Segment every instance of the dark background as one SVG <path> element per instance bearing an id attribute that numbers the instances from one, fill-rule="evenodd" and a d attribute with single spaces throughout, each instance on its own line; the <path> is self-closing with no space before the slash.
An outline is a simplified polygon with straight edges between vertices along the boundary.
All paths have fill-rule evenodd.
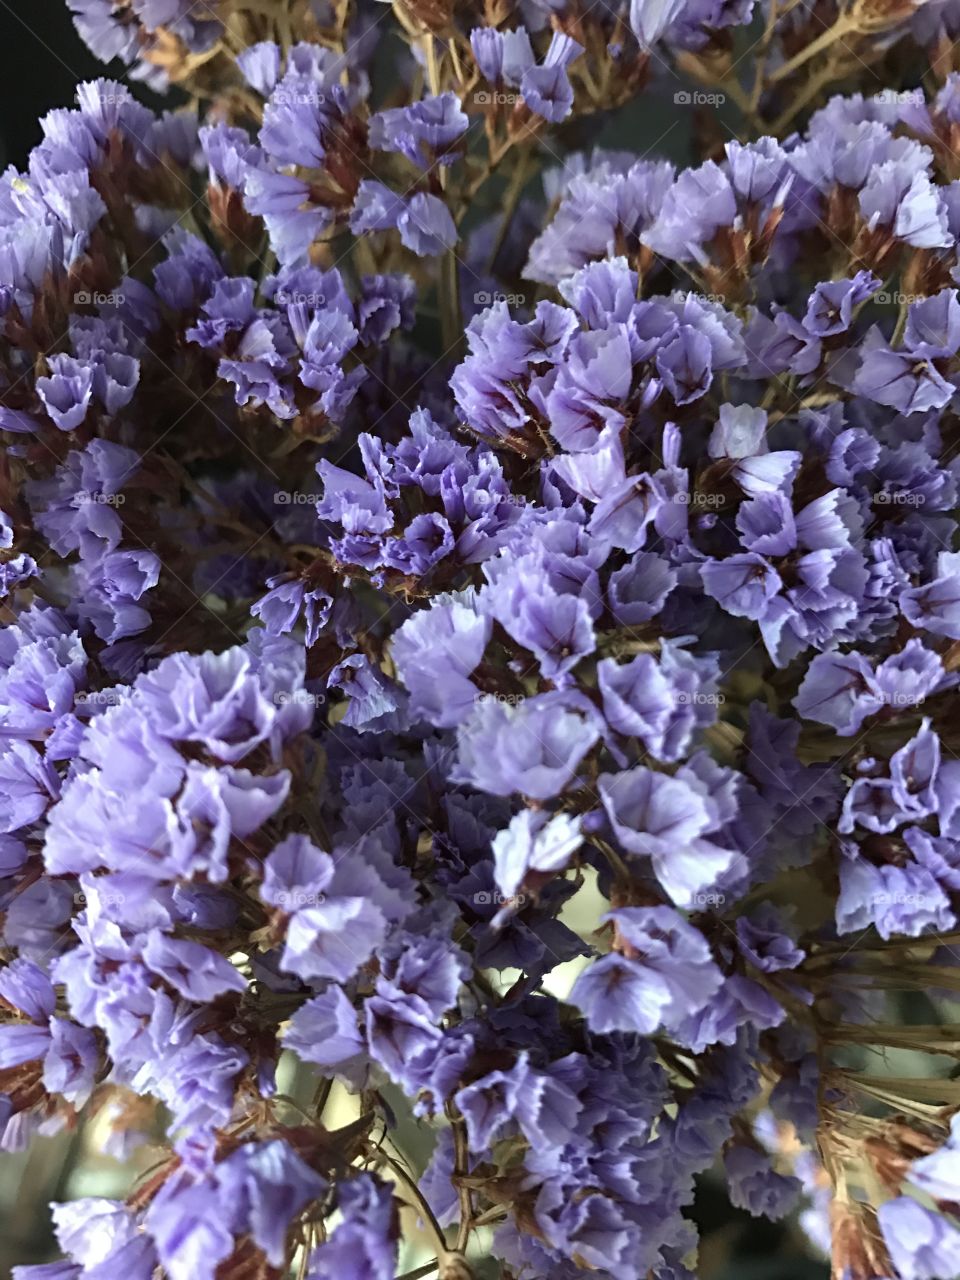
<path id="1" fill-rule="evenodd" d="M 79 39 L 64 0 L 0 0 L 0 163 L 4 168 L 11 163 L 22 168 L 32 146 L 41 139 L 38 119 L 54 106 L 71 106 L 76 82 L 102 72 L 102 65 L 95 60 Z"/>
<path id="2" fill-rule="evenodd" d="M 105 74 L 105 67 L 89 51 L 77 35 L 65 0 L 0 0 L 0 167 L 4 168 L 11 163 L 22 169 L 32 148 L 42 137 L 38 121 L 52 107 L 72 107 L 77 82 Z M 151 97 L 135 86 L 136 95 L 148 101 Z M 109 68 L 117 78 L 122 69 L 117 65 Z"/>

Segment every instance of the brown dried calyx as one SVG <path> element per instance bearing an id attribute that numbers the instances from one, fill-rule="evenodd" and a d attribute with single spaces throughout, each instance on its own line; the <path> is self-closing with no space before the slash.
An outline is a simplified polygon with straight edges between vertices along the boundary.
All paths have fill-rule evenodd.
<path id="1" fill-rule="evenodd" d="M 882 1134 L 865 1139 L 863 1145 L 865 1153 L 873 1169 L 887 1190 L 897 1195 L 912 1163 L 938 1149 L 942 1144 L 942 1140 L 920 1130 L 906 1120 L 898 1119 L 888 1124 Z"/>
<path id="2" fill-rule="evenodd" d="M 871 1207 L 861 1203 L 834 1200 L 831 1209 L 832 1243 L 831 1280 L 883 1280 L 891 1274 L 891 1264 L 881 1236 L 875 1212 Z"/>

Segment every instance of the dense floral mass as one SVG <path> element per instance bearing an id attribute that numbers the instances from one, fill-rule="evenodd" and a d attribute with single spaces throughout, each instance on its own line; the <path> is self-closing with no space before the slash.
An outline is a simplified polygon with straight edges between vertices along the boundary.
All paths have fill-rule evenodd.
<path id="1" fill-rule="evenodd" d="M 97 1114 L 114 1156 L 165 1144 L 126 1199 L 85 1198 L 51 1206 L 62 1261 L 15 1267 L 15 1280 L 388 1280 L 394 1277 L 687 1280 L 699 1273 L 691 1207 L 699 1178 L 720 1173 L 734 1209 L 799 1222 L 838 1280 L 945 1280 L 960 1275 L 960 1110 L 952 1004 L 960 987 L 960 537 L 960 74 L 957 0 L 783 4 L 778 0 L 643 0 L 584 8 L 570 0 L 220 3 L 186 0 L 68 0 L 92 51 L 171 98 L 158 114 L 111 78 L 79 86 L 75 108 L 51 111 L 26 169 L 0 178 L 0 1144 L 9 1153 Z M 687 161 L 609 149 L 603 130 L 638 100 L 684 132 Z M 926 1051 L 923 1073 L 895 1074 L 885 1054 Z M 403 1147 L 414 1129 L 432 1152 L 419 1168 Z"/>

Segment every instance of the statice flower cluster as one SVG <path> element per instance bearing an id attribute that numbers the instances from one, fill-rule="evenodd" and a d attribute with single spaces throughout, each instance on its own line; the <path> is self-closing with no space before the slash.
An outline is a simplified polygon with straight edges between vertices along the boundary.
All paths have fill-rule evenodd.
<path id="1" fill-rule="evenodd" d="M 127 1192 L 54 1201 L 50 1256 L 17 1260 L 13 1280 L 485 1280 L 692 1280 L 699 1272 L 697 1189 L 722 1186 L 731 1216 L 789 1220 L 838 1280 L 949 1280 L 960 1275 L 960 1095 L 951 1065 L 960 1042 L 960 729 L 953 724 L 960 680 L 960 6 L 953 0 L 783 4 L 775 0 L 642 0 L 585 8 L 560 0 L 486 2 L 67 0 L 82 39 L 170 101 L 157 113 L 112 78 L 80 85 L 74 106 L 50 111 L 26 167 L 0 176 L 0 1143 L 7 1154 L 94 1123 L 104 1153 L 128 1165 Z M 608 124 L 655 116 L 671 125 L 645 154 L 610 149 Z"/>

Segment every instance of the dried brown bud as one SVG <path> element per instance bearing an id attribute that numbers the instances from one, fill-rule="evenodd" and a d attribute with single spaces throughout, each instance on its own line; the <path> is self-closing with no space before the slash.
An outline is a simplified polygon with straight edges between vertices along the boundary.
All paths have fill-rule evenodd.
<path id="1" fill-rule="evenodd" d="M 212 183 L 208 186 L 207 199 L 213 229 L 227 248 L 238 247 L 252 254 L 256 252 L 262 232 L 262 223 L 246 212 L 240 192 L 233 188 Z"/>

